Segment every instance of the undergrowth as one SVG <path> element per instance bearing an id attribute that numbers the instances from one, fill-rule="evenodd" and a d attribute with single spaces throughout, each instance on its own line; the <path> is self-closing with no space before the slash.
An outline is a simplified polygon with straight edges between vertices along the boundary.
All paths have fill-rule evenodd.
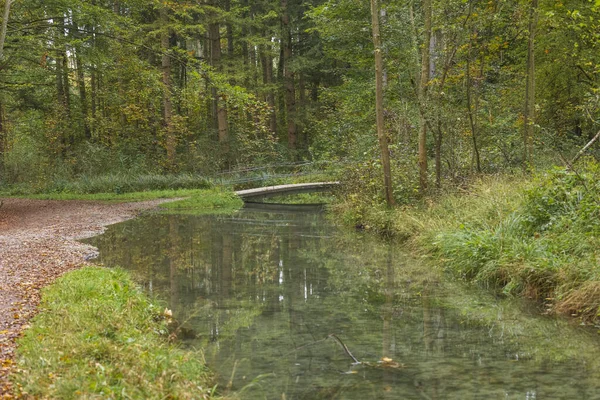
<path id="1" fill-rule="evenodd" d="M 0 192 L 7 195 L 62 194 L 86 194 L 109 193 L 119 194 L 149 191 L 178 190 L 187 189 L 200 189 L 212 187 L 211 182 L 205 177 L 193 174 L 137 174 L 115 173 L 104 175 L 82 175 L 74 179 L 69 179 L 58 176 L 52 177 L 38 182 L 9 185 L 0 188 Z"/>
<path id="2" fill-rule="evenodd" d="M 366 205 L 351 196 L 337 207 L 346 223 L 387 236 L 405 241 L 417 250 L 426 254 L 439 265 L 463 279 L 496 289 L 506 294 L 524 296 L 541 300 L 558 312 L 580 316 L 588 321 L 600 319 L 600 165 L 592 160 L 578 165 L 576 172 L 557 168 L 531 178 L 526 176 L 491 176 L 483 178 L 460 191 L 420 202 L 412 206 L 404 206 L 389 210 L 382 206 Z"/>
<path id="3" fill-rule="evenodd" d="M 212 377 L 204 365 L 202 353 L 186 351 L 167 341 L 168 329 L 168 317 L 161 307 L 149 300 L 135 285 L 124 271 L 92 267 L 88 267 L 67 274 L 44 290 L 40 312 L 18 344 L 18 373 L 13 375 L 17 395 L 24 398 L 68 399 L 81 398 L 207 399 L 213 396 Z"/>

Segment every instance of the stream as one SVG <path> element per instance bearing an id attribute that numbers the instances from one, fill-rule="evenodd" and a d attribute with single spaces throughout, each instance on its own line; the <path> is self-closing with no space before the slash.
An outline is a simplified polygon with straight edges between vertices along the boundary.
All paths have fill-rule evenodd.
<path id="1" fill-rule="evenodd" d="M 100 249 L 100 261 L 110 267 L 119 266 L 130 271 L 138 283 L 149 293 L 167 304 L 180 325 L 177 332 L 183 346 L 202 350 L 208 366 L 216 373 L 221 393 L 234 392 L 245 399 L 600 399 L 600 341 L 597 331 L 574 322 L 542 315 L 537 305 L 523 300 L 501 298 L 453 279 L 402 251 L 401 245 L 392 246 L 373 237 L 340 229 L 317 211 L 283 211 L 268 208 L 263 210 L 242 210 L 232 215 L 177 215 L 151 214 L 110 227 L 103 235 L 86 241 Z"/>

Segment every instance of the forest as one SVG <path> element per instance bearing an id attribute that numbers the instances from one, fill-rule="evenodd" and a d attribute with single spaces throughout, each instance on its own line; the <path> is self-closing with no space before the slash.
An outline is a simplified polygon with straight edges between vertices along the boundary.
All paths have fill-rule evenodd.
<path id="1" fill-rule="evenodd" d="M 564 398 L 588 398 L 598 392 L 597 333 L 600 317 L 600 0 L 0 0 L 0 396 L 59 398 L 106 396 L 113 398 L 208 398 L 264 388 L 282 398 L 307 391 L 309 397 L 397 398 L 402 392 L 418 398 L 467 398 L 474 395 L 531 398 L 560 390 Z M 244 209 L 238 190 L 259 186 L 316 182 L 337 188 L 331 193 L 278 198 L 261 211 Z M 278 203 L 318 207 L 319 211 L 282 213 L 269 208 Z M 313 357 L 320 366 L 310 387 L 301 363 Z M 197 339 L 198 351 L 180 346 L 186 335 Z M 571 316 L 567 322 L 540 316 L 541 312 Z M 454 382 L 466 376 L 460 397 Z M 104 232 L 96 242 L 79 240 Z M 249 359 L 256 356 L 264 374 Z M 333 379 L 323 385 L 323 370 Z"/>
<path id="2" fill-rule="evenodd" d="M 366 182 L 379 202 L 383 201 L 383 169 L 394 200 L 402 204 L 442 187 L 462 185 L 472 175 L 539 168 L 569 162 L 578 150 L 591 140 L 598 130 L 600 61 L 600 3 L 586 0 L 415 1 L 411 0 L 360 1 L 356 0 L 215 0 L 211 1 L 67 0 L 6 0 L 0 43 L 0 185 L 17 192 L 63 191 L 67 181 L 119 176 L 129 179 L 143 175 L 183 174 L 206 177 L 225 171 L 303 162 L 334 171 L 350 182 Z M 382 169 L 381 155 L 386 155 L 391 165 Z"/>

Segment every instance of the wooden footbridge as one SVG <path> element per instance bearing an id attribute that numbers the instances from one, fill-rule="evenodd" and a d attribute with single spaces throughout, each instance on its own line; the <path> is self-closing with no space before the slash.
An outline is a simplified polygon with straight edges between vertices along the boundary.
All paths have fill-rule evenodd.
<path id="1" fill-rule="evenodd" d="M 302 193 L 315 192 L 328 191 L 339 185 L 339 182 L 319 182 L 315 183 L 289 184 L 285 185 L 269 186 L 251 189 L 236 191 L 237 195 L 242 198 L 245 202 L 251 200 L 276 196 L 298 194 Z"/>

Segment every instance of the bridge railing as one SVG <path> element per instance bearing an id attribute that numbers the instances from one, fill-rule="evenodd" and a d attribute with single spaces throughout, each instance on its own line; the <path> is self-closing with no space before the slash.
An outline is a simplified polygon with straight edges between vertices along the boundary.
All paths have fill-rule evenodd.
<path id="1" fill-rule="evenodd" d="M 331 180 L 336 177 L 340 169 L 340 165 L 330 162 L 305 162 L 285 163 L 262 166 L 255 166 L 227 171 L 216 174 L 210 179 L 217 184 L 227 186 L 232 186 L 238 189 L 243 189 L 261 186 L 288 183 L 291 181 L 300 181 L 307 182 L 317 180 Z M 316 179 L 321 176 L 323 179 Z"/>

